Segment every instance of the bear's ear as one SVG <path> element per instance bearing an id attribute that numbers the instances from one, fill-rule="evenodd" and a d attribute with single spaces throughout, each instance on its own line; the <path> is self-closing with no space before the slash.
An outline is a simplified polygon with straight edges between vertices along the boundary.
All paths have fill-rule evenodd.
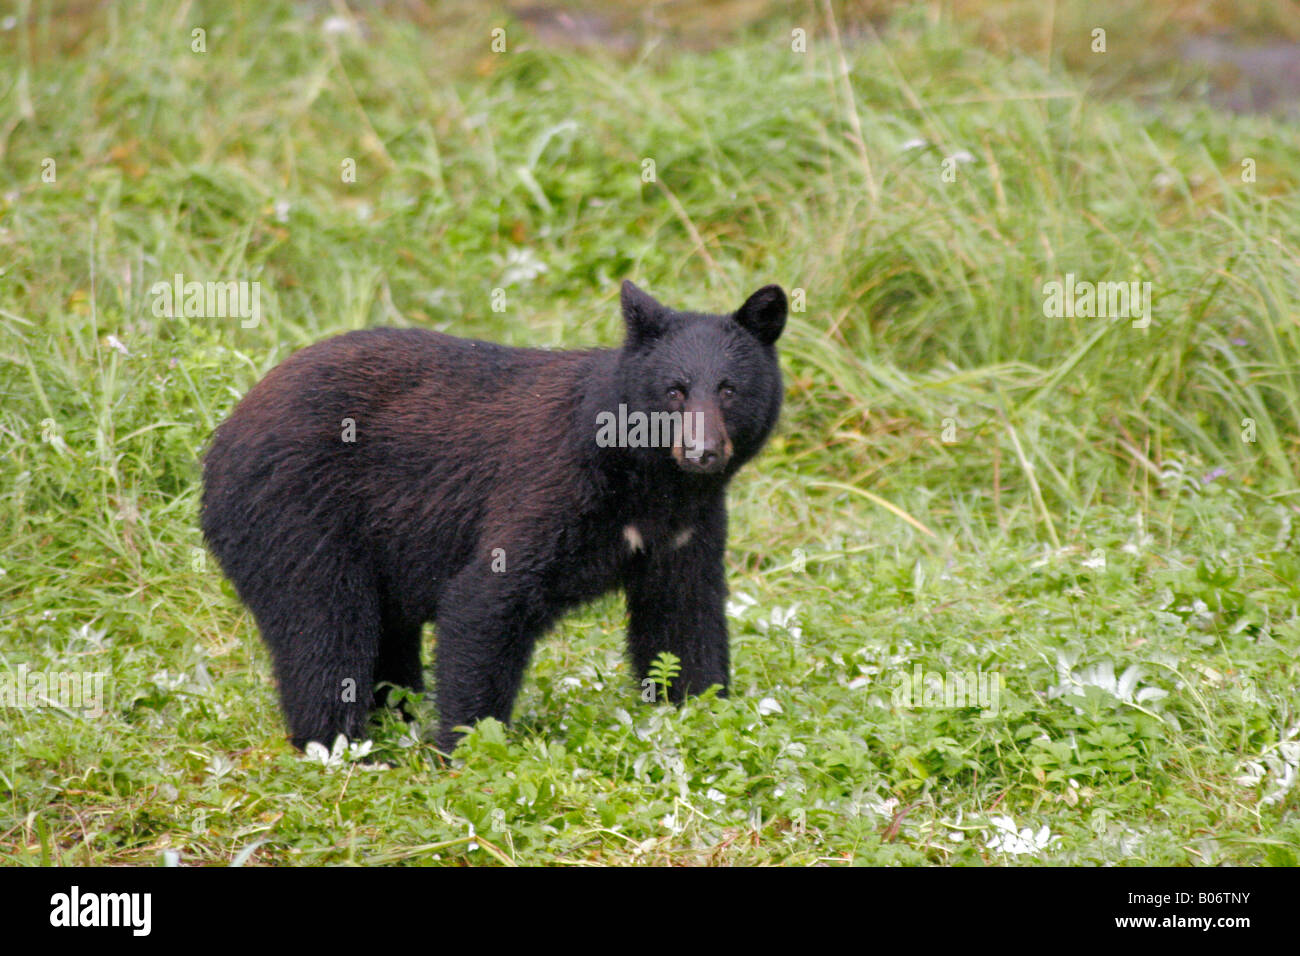
<path id="1" fill-rule="evenodd" d="M 622 282 L 620 298 L 622 311 L 627 330 L 627 342 L 634 346 L 646 343 L 658 337 L 665 329 L 668 310 L 651 296 L 636 286 L 629 279 Z"/>
<path id="2" fill-rule="evenodd" d="M 779 285 L 772 284 L 764 287 L 753 293 L 735 314 L 736 321 L 753 334 L 765 345 L 772 345 L 780 336 L 786 323 L 788 307 L 786 295 Z"/>

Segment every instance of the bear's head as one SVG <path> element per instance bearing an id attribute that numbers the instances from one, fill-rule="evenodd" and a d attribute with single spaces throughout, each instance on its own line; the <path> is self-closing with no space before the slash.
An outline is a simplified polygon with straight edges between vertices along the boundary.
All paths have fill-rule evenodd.
<path id="1" fill-rule="evenodd" d="M 788 308 L 785 292 L 775 284 L 758 289 L 734 314 L 718 315 L 681 312 L 668 308 L 627 280 L 621 288 L 621 304 L 628 334 L 620 358 L 621 392 L 630 414 L 638 413 L 651 423 L 672 422 L 673 439 L 651 443 L 642 453 L 669 457 L 683 473 L 729 476 L 759 451 L 778 419 L 782 396 L 781 374 L 774 344 L 785 327 Z"/>

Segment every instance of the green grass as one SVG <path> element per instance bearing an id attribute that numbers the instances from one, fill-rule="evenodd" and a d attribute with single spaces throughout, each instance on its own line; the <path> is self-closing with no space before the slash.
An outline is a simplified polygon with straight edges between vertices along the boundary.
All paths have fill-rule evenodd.
<path id="1" fill-rule="evenodd" d="M 155 864 L 170 849 L 185 863 L 888 863 L 1293 864 L 1300 860 L 1297 459 L 1300 416 L 1300 136 L 1293 124 L 1221 114 L 1199 103 L 1100 98 L 1049 58 L 982 49 L 969 22 L 902 11 L 880 42 L 843 29 L 844 77 L 822 5 L 773 14 L 703 50 L 652 49 L 628 59 L 531 45 L 521 23 L 472 8 L 417 24 L 395 12 L 370 15 L 362 37 L 326 36 L 303 5 L 114 3 L 72 30 L 38 2 L 0 42 L 0 670 L 104 672 L 109 705 L 98 719 L 55 707 L 5 708 L 0 766 L 0 857 L 13 864 Z M 510 727 L 482 725 L 448 769 L 397 720 L 384 717 L 365 762 L 310 763 L 288 747 L 257 630 L 203 550 L 197 526 L 198 465 L 207 437 L 248 387 L 298 346 L 365 324 L 419 325 L 521 345 L 617 345 L 617 282 L 627 276 L 675 306 L 724 311 L 768 280 L 805 293 L 781 343 L 788 398 L 781 432 L 732 490 L 733 697 L 672 708 L 644 705 L 622 658 L 623 601 L 613 596 L 566 620 L 539 649 Z M 180 271 L 189 279 L 261 281 L 264 322 L 154 317 L 150 287 Z M 1153 322 L 1043 316 L 1043 284 L 1070 273 L 1089 281 L 1151 281 Z M 998 711 L 896 704 L 896 679 L 915 669 L 999 675 Z M 1032 849 L 993 840 L 1007 823 L 1043 836 Z M 973 156 L 945 183 L 941 160 L 963 149 Z M 505 25 L 510 52 L 491 54 L 489 29 Z M 790 52 L 792 27 L 808 30 L 809 53 Z M 193 27 L 206 28 L 206 54 L 190 52 Z"/>

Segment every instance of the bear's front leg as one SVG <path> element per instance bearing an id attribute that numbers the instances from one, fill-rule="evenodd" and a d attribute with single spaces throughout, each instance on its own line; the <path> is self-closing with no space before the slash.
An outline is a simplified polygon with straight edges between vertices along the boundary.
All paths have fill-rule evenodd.
<path id="1" fill-rule="evenodd" d="M 720 695 L 725 695 L 730 683 L 728 635 L 725 614 L 726 588 L 724 566 L 726 515 L 720 504 L 693 527 L 681 529 L 672 541 L 653 547 L 635 560 L 624 581 L 629 615 L 628 646 L 636 678 L 643 687 L 654 659 L 664 650 L 673 653 L 680 661 L 680 672 L 670 685 L 669 698 L 679 704 L 686 696 L 701 693 L 713 685 L 721 685 Z"/>
<path id="2" fill-rule="evenodd" d="M 436 681 L 439 730 L 434 744 L 449 756 L 464 733 L 454 728 L 471 725 L 488 716 L 507 724 L 533 648 L 549 621 L 538 588 L 521 572 L 496 573 L 482 566 L 474 566 L 458 574 L 441 597 L 436 623 Z"/>

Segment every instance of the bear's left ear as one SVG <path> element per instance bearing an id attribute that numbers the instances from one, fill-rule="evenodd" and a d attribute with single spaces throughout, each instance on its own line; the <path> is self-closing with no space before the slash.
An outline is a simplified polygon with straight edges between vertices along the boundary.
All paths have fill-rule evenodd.
<path id="1" fill-rule="evenodd" d="M 628 343 L 635 346 L 654 340 L 664 331 L 667 309 L 650 295 L 636 286 L 629 279 L 622 282 L 620 298 L 622 311 L 626 326 Z"/>
<path id="2" fill-rule="evenodd" d="M 788 308 L 786 295 L 779 285 L 772 284 L 764 287 L 753 293 L 735 314 L 736 321 L 753 334 L 765 345 L 772 345 L 780 336 L 786 323 Z"/>

